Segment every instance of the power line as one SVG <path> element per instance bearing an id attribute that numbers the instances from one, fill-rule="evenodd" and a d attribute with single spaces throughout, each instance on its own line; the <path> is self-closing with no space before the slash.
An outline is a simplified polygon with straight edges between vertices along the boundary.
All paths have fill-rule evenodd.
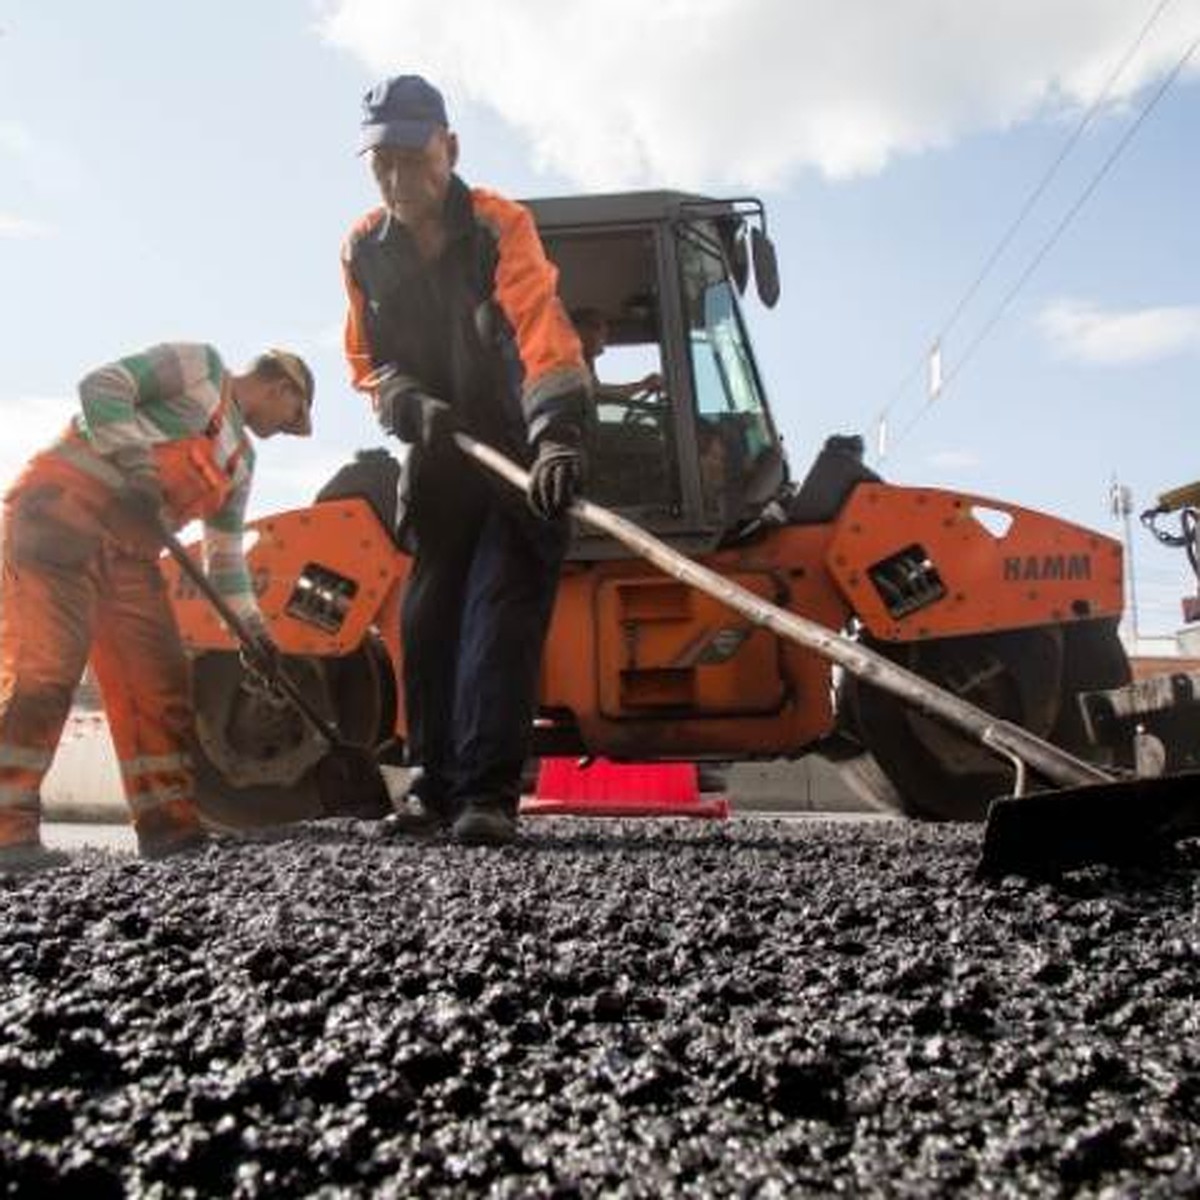
<path id="1" fill-rule="evenodd" d="M 1007 292 L 949 372 L 944 375 L 942 391 L 958 376 L 999 321 L 1010 304 L 1039 266 L 1102 181 L 1200 45 L 1200 36 L 1193 40 L 1107 157 L 1074 203 L 1069 207 L 1052 232 Z M 927 402 L 913 417 L 895 441 L 898 445 L 930 408 Z"/>
<path id="2" fill-rule="evenodd" d="M 1157 4 L 1126 51 L 1106 79 L 1102 87 L 1053 160 L 1029 194 L 1016 216 L 1002 235 L 963 294 L 940 326 L 932 342 L 932 346 L 940 346 L 1039 200 L 1065 160 L 1100 110 L 1117 82 L 1153 27 L 1173 0 L 1158 0 Z M 881 428 L 892 408 L 912 383 L 925 369 L 927 360 L 923 355 L 906 374 L 894 390 L 878 417 Z"/>
<path id="3" fill-rule="evenodd" d="M 1163 12 L 1173 0 L 1160 0 L 1131 45 L 1106 80 L 1101 90 L 1078 123 L 1052 163 L 1030 194 L 1019 212 L 999 241 L 941 329 L 937 340 L 944 339 L 1042 195 L 1064 161 L 1098 113 L 1118 80 Z"/>
<path id="4" fill-rule="evenodd" d="M 1093 193 L 1154 108 L 1200 45 L 1200 37 L 1193 41 L 1132 124 L 1107 157 L 1084 191 L 1067 211 L 1045 243 L 1003 299 L 992 316 L 972 342 L 947 377 L 947 382 L 959 373 L 998 320 L 1011 301 L 1024 285 L 1059 239 L 1064 231 Z"/>

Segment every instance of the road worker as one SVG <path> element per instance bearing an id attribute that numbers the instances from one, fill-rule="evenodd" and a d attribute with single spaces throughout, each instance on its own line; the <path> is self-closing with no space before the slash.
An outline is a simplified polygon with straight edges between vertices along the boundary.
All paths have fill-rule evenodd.
<path id="1" fill-rule="evenodd" d="M 260 670 L 273 670 L 278 657 L 254 598 L 242 547 L 243 523 L 255 458 L 247 433 L 266 438 L 280 432 L 308 436 L 314 379 L 304 360 L 284 350 L 267 350 L 241 374 L 228 372 L 214 348 L 201 344 L 160 344 L 94 370 L 79 383 L 80 412 L 58 440 L 31 460 L 4 496 L 0 565 L 0 874 L 57 865 L 66 857 L 41 845 L 40 785 L 56 750 L 75 691 L 89 658 L 104 702 L 141 855 L 152 859 L 195 848 L 205 840 L 194 803 L 194 780 L 188 752 L 194 726 L 187 664 L 158 564 L 162 531 L 202 517 L 205 567 L 211 581 L 255 632 L 252 655 Z"/>
<path id="2" fill-rule="evenodd" d="M 557 269 L 548 261 L 529 211 L 493 192 L 467 186 L 454 172 L 459 148 L 440 92 L 418 75 L 401 75 L 380 83 L 365 96 L 361 144 L 384 202 L 356 223 L 342 249 L 348 300 L 345 345 L 354 386 L 369 393 L 381 427 L 410 445 L 402 487 L 402 531 L 414 558 L 403 601 L 404 686 L 409 759 L 420 768 L 419 811 L 391 818 L 398 828 L 411 816 L 419 829 L 444 828 L 465 843 L 501 844 L 516 837 L 520 774 L 529 749 L 541 655 L 569 533 L 565 512 L 580 486 L 589 379 L 575 332 L 557 293 Z M 459 428 L 531 467 L 528 504 L 508 485 L 491 479 L 458 452 L 450 433 Z"/>

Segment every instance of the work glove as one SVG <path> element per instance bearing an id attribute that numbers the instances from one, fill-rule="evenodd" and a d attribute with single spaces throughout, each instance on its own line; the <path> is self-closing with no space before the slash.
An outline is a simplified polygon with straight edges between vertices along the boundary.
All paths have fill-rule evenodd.
<path id="1" fill-rule="evenodd" d="M 139 520 L 157 529 L 161 524 L 165 498 L 162 486 L 156 473 L 147 473 L 128 478 L 125 485 L 126 503 Z"/>
<path id="2" fill-rule="evenodd" d="M 139 520 L 158 528 L 161 524 L 165 498 L 163 488 L 154 459 L 145 446 L 129 446 L 113 452 L 111 459 L 125 478 L 120 500 Z"/>
<path id="3" fill-rule="evenodd" d="M 559 425 L 550 429 L 538 439 L 536 458 L 530 470 L 527 498 L 530 505 L 539 517 L 549 521 L 560 518 L 568 509 L 582 487 L 584 468 L 581 433 L 576 427 Z"/>
<path id="4" fill-rule="evenodd" d="M 419 444 L 427 449 L 448 438 L 456 428 L 450 404 L 426 393 L 407 379 L 394 379 L 381 385 L 378 395 L 377 417 L 384 432 L 393 435 L 406 442 Z"/>
<path id="5" fill-rule="evenodd" d="M 282 653 L 268 631 L 265 623 L 261 618 L 246 620 L 247 642 L 241 647 L 241 656 L 243 664 L 247 669 L 269 683 L 273 683 L 279 676 Z"/>

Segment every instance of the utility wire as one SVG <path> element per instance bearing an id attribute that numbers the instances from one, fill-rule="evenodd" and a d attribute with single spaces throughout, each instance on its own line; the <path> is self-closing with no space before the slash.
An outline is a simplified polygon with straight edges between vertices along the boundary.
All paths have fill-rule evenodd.
<path id="1" fill-rule="evenodd" d="M 939 340 L 944 339 L 1042 195 L 1064 161 L 1096 116 L 1118 80 L 1163 12 L 1173 0 L 1160 0 L 1131 45 L 1106 80 L 1101 90 L 1064 144 L 1059 153 L 1032 191 L 1019 212 L 941 328 Z"/>
<path id="2" fill-rule="evenodd" d="M 1117 82 L 1153 27 L 1173 0 L 1158 0 L 1157 4 L 1126 51 L 1106 79 L 1102 87 L 1053 160 L 1029 194 L 1016 216 L 1002 235 L 961 297 L 941 324 L 932 344 L 941 345 L 1044 193 L 1065 160 L 1099 112 Z M 876 420 L 882 424 L 896 403 L 916 378 L 920 376 L 926 367 L 926 359 L 923 355 L 913 366 L 897 386 Z M 946 385 L 947 379 L 942 381 L 942 390 Z"/>
<path id="3" fill-rule="evenodd" d="M 999 321 L 1015 297 L 1038 268 L 1074 218 L 1094 192 L 1153 110 L 1200 46 L 1200 36 L 1192 41 L 1106 158 L 1080 195 L 1064 214 L 1052 232 L 1005 295 L 954 365 L 943 377 L 942 391 L 958 376 Z M 896 439 L 897 446 L 930 408 L 928 402 L 915 413 Z"/>

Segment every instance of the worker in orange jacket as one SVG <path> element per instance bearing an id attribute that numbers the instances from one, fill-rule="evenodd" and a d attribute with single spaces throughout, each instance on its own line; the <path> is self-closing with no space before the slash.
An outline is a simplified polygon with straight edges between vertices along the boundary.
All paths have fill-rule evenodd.
<path id="1" fill-rule="evenodd" d="M 197 846 L 205 840 L 194 803 L 194 779 L 188 751 L 194 725 L 187 665 L 158 563 L 163 523 L 174 529 L 198 517 L 204 520 L 205 565 L 209 578 L 255 632 L 254 655 L 261 669 L 272 670 L 278 657 L 255 601 L 242 549 L 243 522 L 255 457 L 246 431 L 264 438 L 279 432 L 309 435 L 314 377 L 300 357 L 279 349 L 261 354 L 244 373 L 229 373 L 211 345 L 161 344 L 90 372 L 79 385 L 81 411 L 58 440 L 31 460 L 4 496 L 0 560 L 0 874 L 59 865 L 66 857 L 44 847 L 40 839 L 40 784 L 51 763 L 88 655 L 102 695 L 142 856 L 156 858 Z"/>
<path id="2" fill-rule="evenodd" d="M 409 761 L 420 768 L 418 826 L 448 828 L 461 842 L 500 843 L 515 838 L 519 784 L 535 713 L 540 660 L 569 533 L 565 513 L 581 482 L 589 379 L 575 331 L 557 294 L 557 270 L 547 258 L 529 210 L 490 191 L 468 187 L 454 172 L 459 150 L 440 92 L 418 75 L 401 75 L 380 83 L 365 96 L 361 143 L 384 202 L 356 223 L 342 250 L 348 301 L 345 344 L 352 382 L 370 394 L 381 428 L 411 445 L 401 485 L 402 533 L 415 556 L 403 600 L 404 687 Z M 505 485 L 488 479 L 459 454 L 450 434 L 457 428 L 491 444 L 531 467 L 528 505 Z"/>

